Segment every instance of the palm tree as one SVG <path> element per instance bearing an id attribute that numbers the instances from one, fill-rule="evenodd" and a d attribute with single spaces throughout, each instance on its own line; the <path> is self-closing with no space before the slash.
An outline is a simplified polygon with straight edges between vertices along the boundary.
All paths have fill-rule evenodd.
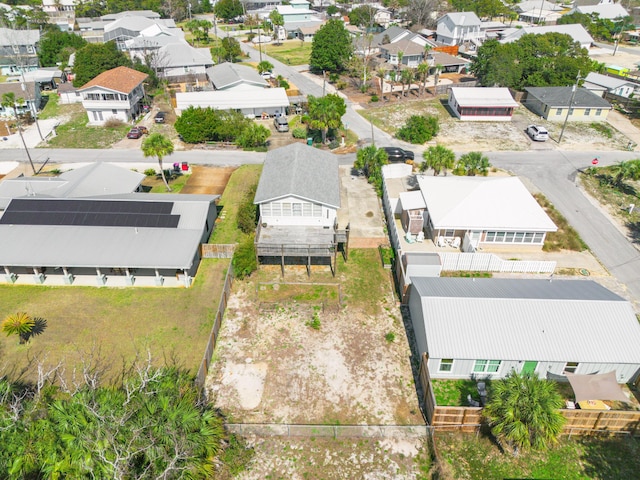
<path id="1" fill-rule="evenodd" d="M 403 83 L 406 83 L 407 87 L 407 91 L 405 95 L 406 97 L 411 89 L 411 85 L 414 79 L 414 73 L 412 69 L 408 68 L 403 70 L 401 74 L 403 79 Z"/>
<path id="2" fill-rule="evenodd" d="M 423 95 L 426 90 L 426 85 L 429 74 L 430 65 L 426 62 L 422 62 L 418 65 L 417 70 L 418 76 L 422 79 L 422 83 L 420 91 L 420 95 Z"/>
<path id="3" fill-rule="evenodd" d="M 483 413 L 492 428 L 492 433 L 502 442 L 506 442 L 516 455 L 519 449 L 536 448 L 543 448 L 557 441 L 557 437 L 561 432 L 565 420 L 559 410 L 563 404 L 562 399 L 553 383 L 530 374 L 519 374 L 513 371 L 504 379 L 492 383 L 489 402 L 484 409 Z"/>
<path id="4" fill-rule="evenodd" d="M 455 153 L 451 150 L 441 145 L 430 146 L 423 154 L 424 161 L 420 167 L 421 172 L 426 172 L 430 167 L 434 172 L 434 176 L 439 175 L 441 171 L 444 171 L 445 177 L 447 173 L 447 169 L 453 168 L 455 161 Z"/>
<path id="5" fill-rule="evenodd" d="M 381 94 L 380 92 L 380 97 L 383 98 L 384 94 L 384 80 L 387 74 L 387 70 L 383 67 L 379 67 L 376 72 L 376 74 L 380 79 L 380 88 Z"/>
<path id="6" fill-rule="evenodd" d="M 391 94 L 393 94 L 394 90 L 395 83 L 397 78 L 397 73 L 395 70 L 391 70 L 388 75 L 389 75 L 391 86 Z"/>
<path id="7" fill-rule="evenodd" d="M 154 156 L 157 157 L 163 181 L 166 187 L 167 191 L 171 191 L 166 178 L 163 167 L 163 157 L 173 154 L 174 146 L 171 140 L 163 134 L 157 133 L 153 133 L 144 140 L 141 147 L 143 152 L 144 157 Z"/>
<path id="8" fill-rule="evenodd" d="M 444 67 L 442 64 L 437 64 L 435 67 L 434 89 L 434 94 L 436 94 L 440 73 L 443 71 Z"/>
<path id="9" fill-rule="evenodd" d="M 404 91 L 405 79 L 406 77 L 404 73 L 406 71 L 404 70 L 405 69 L 401 70 L 397 73 L 397 77 L 399 80 L 401 84 L 401 91 L 400 98 L 401 100 L 404 95 Z"/>
<path id="10" fill-rule="evenodd" d="M 259 63 L 257 67 L 260 74 L 262 74 L 266 72 L 272 72 L 274 67 L 273 64 L 268 61 L 265 60 L 260 62 Z"/>
<path id="11" fill-rule="evenodd" d="M 465 172 L 466 176 L 474 176 L 478 174 L 481 175 L 486 176 L 491 165 L 488 158 L 480 152 L 473 151 L 462 155 L 458 161 L 457 168 Z"/>
<path id="12" fill-rule="evenodd" d="M 624 181 L 628 179 L 636 180 L 640 178 L 640 159 L 619 162 L 609 168 L 613 184 L 619 187 L 623 185 Z"/>
<path id="13" fill-rule="evenodd" d="M 24 312 L 20 312 L 10 315 L 5 318 L 2 323 L 2 330 L 8 335 L 19 335 L 19 344 L 24 344 L 28 341 L 32 331 L 35 326 L 35 322 L 34 319 Z"/>

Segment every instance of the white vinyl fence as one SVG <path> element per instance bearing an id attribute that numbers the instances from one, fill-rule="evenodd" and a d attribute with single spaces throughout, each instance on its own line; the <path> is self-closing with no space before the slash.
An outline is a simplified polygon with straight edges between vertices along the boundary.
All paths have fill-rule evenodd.
<path id="1" fill-rule="evenodd" d="M 438 253 L 441 259 L 443 271 L 481 271 L 511 273 L 553 273 L 556 267 L 556 261 L 534 261 L 504 260 L 494 254 L 488 253 Z"/>

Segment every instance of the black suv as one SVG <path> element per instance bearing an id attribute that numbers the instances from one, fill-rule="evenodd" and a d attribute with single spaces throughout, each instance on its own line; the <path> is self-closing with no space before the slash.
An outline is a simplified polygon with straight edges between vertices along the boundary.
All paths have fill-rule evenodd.
<path id="1" fill-rule="evenodd" d="M 166 113 L 161 111 L 157 113 L 154 118 L 155 123 L 165 123 L 165 121 Z"/>
<path id="2" fill-rule="evenodd" d="M 383 147 L 387 154 L 389 162 L 404 162 L 407 160 L 414 160 L 414 152 L 397 147 Z"/>

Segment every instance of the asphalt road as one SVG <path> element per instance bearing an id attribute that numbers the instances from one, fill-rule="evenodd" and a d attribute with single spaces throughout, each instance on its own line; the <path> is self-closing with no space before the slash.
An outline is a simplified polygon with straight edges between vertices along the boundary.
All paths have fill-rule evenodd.
<path id="1" fill-rule="evenodd" d="M 546 151 L 542 154 L 533 152 L 497 152 L 488 154 L 492 164 L 528 179 L 550 200 L 576 230 L 602 264 L 622 283 L 626 285 L 631 296 L 640 301 L 640 252 L 581 191 L 576 185 L 576 178 L 580 171 L 591 166 L 591 162 L 595 156 L 593 152 L 576 152 Z M 599 165 L 609 165 L 619 161 L 637 157 L 633 152 L 598 152 Z"/>

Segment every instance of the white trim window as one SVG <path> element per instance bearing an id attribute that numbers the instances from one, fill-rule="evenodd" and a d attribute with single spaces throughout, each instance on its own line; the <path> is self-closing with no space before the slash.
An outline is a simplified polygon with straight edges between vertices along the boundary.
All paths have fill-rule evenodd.
<path id="1" fill-rule="evenodd" d="M 447 358 L 449 359 L 440 359 L 440 361 L 438 371 L 441 372 L 451 372 L 452 370 L 454 360 L 451 358 Z"/>
<path id="2" fill-rule="evenodd" d="M 484 243 L 517 243 L 540 244 L 544 244 L 545 232 L 524 232 L 502 231 L 486 231 Z"/>
<path id="3" fill-rule="evenodd" d="M 476 360 L 473 369 L 473 373 L 495 373 L 499 372 L 501 364 L 501 360 Z"/>

